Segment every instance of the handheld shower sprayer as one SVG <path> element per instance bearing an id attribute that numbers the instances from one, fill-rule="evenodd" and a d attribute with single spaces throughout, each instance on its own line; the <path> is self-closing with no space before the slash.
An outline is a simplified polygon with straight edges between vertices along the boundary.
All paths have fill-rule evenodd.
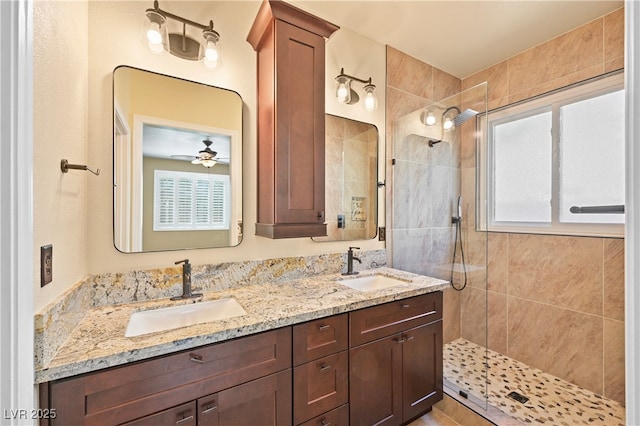
<path id="1" fill-rule="evenodd" d="M 460 195 L 457 200 L 457 216 L 452 216 L 452 223 L 455 228 L 455 232 L 451 267 L 450 282 L 452 288 L 457 291 L 461 291 L 467 286 L 467 277 L 466 262 L 464 256 L 464 251 L 462 237 L 461 221 L 462 219 L 462 196 Z M 458 288 L 454 283 L 454 274 L 458 243 L 460 246 L 460 255 L 464 279 L 462 285 Z"/>

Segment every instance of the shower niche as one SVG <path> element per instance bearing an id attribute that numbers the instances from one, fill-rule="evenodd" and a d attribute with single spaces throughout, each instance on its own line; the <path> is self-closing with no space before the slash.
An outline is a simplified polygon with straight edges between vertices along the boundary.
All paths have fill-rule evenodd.
<path id="1" fill-rule="evenodd" d="M 481 206 L 476 201 L 477 174 L 476 169 L 476 144 L 482 127 L 481 122 L 487 111 L 487 84 L 483 83 L 444 99 L 431 102 L 393 121 L 392 150 L 393 165 L 391 175 L 393 194 L 391 205 L 391 229 L 389 241 L 393 267 L 452 281 L 451 287 L 444 291 L 444 359 L 443 364 L 444 386 L 457 395 L 465 394 L 470 401 L 486 408 L 486 375 L 485 350 L 475 354 L 475 359 L 464 359 L 476 369 L 476 379 L 470 384 L 468 380 L 456 373 L 459 369 L 456 363 L 462 359 L 446 349 L 448 343 L 467 341 L 482 348 L 487 348 L 487 262 L 488 236 L 485 228 L 478 219 Z"/>

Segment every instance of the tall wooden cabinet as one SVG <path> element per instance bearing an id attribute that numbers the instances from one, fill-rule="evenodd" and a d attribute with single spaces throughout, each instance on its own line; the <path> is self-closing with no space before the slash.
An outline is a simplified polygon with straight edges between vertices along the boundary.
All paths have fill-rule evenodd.
<path id="1" fill-rule="evenodd" d="M 258 97 L 258 203 L 256 235 L 272 238 L 309 237 L 326 235 L 324 188 L 325 182 L 325 107 L 325 39 L 339 27 L 281 1 L 275 0 L 264 0 L 256 17 L 247 39 L 257 53 Z"/>

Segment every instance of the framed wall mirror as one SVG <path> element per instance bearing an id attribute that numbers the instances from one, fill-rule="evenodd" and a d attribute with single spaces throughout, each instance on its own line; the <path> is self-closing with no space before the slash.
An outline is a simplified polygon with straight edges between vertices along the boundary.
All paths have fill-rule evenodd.
<path id="1" fill-rule="evenodd" d="M 379 139 L 378 130 L 375 125 L 333 115 L 327 114 L 325 136 L 325 200 L 327 231 L 327 237 L 313 237 L 313 241 L 343 241 L 372 239 L 377 235 L 378 185 L 378 145 Z"/>
<path id="2" fill-rule="evenodd" d="M 113 72 L 114 136 L 114 246 L 125 253 L 235 246 L 242 241 L 242 101 L 237 92 L 125 66 L 119 66 Z"/>

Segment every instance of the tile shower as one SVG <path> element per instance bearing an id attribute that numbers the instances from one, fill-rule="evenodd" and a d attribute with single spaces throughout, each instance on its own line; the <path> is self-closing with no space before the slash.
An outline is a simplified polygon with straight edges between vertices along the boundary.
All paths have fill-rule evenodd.
<path id="1" fill-rule="evenodd" d="M 590 418 L 597 424 L 623 424 L 624 382 L 624 239 L 553 236 L 476 232 L 474 223 L 476 175 L 475 126 L 465 123 L 448 142 L 429 148 L 426 142 L 432 136 L 419 126 L 421 110 L 433 104 L 468 106 L 481 82 L 488 82 L 486 93 L 488 110 L 623 67 L 623 9 L 620 9 L 464 79 L 458 79 L 392 48 L 387 49 L 387 177 L 389 196 L 387 207 L 389 250 L 393 266 L 449 279 L 454 234 L 451 220 L 458 194 L 463 198 L 462 231 L 467 269 L 468 286 L 461 292 L 445 291 L 445 368 L 454 389 L 459 381 L 468 393 L 475 392 L 478 402 L 498 406 L 524 423 L 534 420 L 559 425 L 560 415 L 546 404 L 563 400 L 562 394 L 580 393 L 576 398 L 595 405 L 601 404 L 613 417 L 588 416 L 588 408 L 570 407 L 565 410 L 577 415 L 561 419 L 567 424 L 580 424 Z M 527 406 L 492 390 L 501 376 L 510 377 L 512 386 L 521 386 L 531 401 L 541 401 L 533 389 L 544 386 L 544 381 L 530 383 L 531 374 L 549 375 L 546 383 L 561 383 L 562 387 L 547 391 L 546 402 L 532 407 L 535 412 L 518 417 L 518 412 L 526 412 Z M 472 372 L 460 365 L 461 360 L 481 353 L 480 369 Z M 513 360 L 507 367 L 490 366 L 496 357 L 502 361 Z M 500 368 L 527 373 L 522 375 L 495 374 Z M 461 268 L 455 265 L 454 282 L 463 279 Z M 474 348 L 468 354 L 460 348 Z"/>

